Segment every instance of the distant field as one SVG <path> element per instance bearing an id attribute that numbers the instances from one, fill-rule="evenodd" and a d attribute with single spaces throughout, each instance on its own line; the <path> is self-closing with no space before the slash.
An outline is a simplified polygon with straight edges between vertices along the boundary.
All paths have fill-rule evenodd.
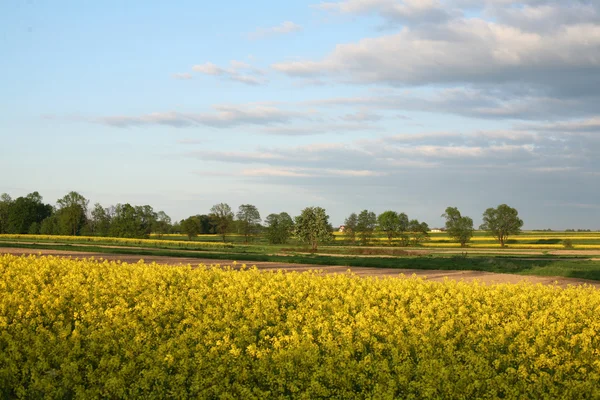
<path id="1" fill-rule="evenodd" d="M 150 239 L 144 239 L 68 236 L 38 235 L 0 235 L 0 241 L 30 241 L 43 242 L 99 244 L 123 246 L 167 248 L 224 250 L 235 247 L 243 247 L 248 251 L 265 251 L 269 248 L 277 248 L 277 246 L 270 246 L 264 238 L 258 237 L 251 238 L 248 245 L 244 243 L 244 236 L 236 234 L 227 234 L 225 243 L 220 235 L 199 235 L 190 240 L 186 236 L 178 234 L 156 236 L 152 235 Z M 563 240 L 569 240 L 574 249 L 587 250 L 600 249 L 600 232 L 557 232 L 524 231 L 523 233 L 509 237 L 506 247 L 516 249 L 546 249 L 553 250 L 565 248 Z M 431 233 L 429 240 L 422 242 L 416 247 L 435 248 L 456 248 L 461 246 L 445 233 Z M 484 248 L 496 249 L 500 248 L 499 243 L 491 236 L 485 232 L 477 231 L 468 246 L 470 248 Z M 335 232 L 335 241 L 326 246 L 361 246 L 359 242 L 351 243 L 343 233 Z M 381 233 L 376 233 L 370 242 L 368 246 L 390 246 L 388 239 Z M 400 240 L 396 238 L 391 242 L 392 246 L 401 246 Z M 291 239 L 290 246 L 297 246 L 302 245 Z"/>

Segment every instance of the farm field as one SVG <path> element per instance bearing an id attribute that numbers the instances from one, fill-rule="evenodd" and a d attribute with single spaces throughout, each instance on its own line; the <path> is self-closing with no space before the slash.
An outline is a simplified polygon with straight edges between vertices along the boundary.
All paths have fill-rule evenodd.
<path id="1" fill-rule="evenodd" d="M 160 238 L 154 234 L 150 239 L 128 238 L 115 238 L 92 236 L 76 236 L 9 234 L 1 234 L 0 241 L 55 242 L 60 243 L 105 244 L 127 246 L 138 246 L 162 248 L 217 249 L 225 250 L 235 247 L 245 248 L 250 251 L 254 248 L 277 248 L 268 244 L 263 237 L 253 237 L 249 244 L 244 243 L 244 236 L 236 234 L 230 234 L 226 236 L 226 242 L 222 242 L 222 237 L 218 235 L 198 235 L 190 240 L 185 236 L 177 234 L 161 235 Z M 524 231 L 520 235 L 510 236 L 504 249 L 565 249 L 564 240 L 570 240 L 573 249 L 581 249 L 600 250 L 600 232 L 556 232 Z M 415 247 L 455 248 L 461 246 L 444 233 L 431 233 L 429 239 Z M 477 230 L 467 248 L 481 248 L 500 249 L 498 242 L 490 235 Z M 395 239 L 390 243 L 381 233 L 377 233 L 368 243 L 368 247 L 402 247 L 399 239 Z M 321 247 L 343 246 L 364 247 L 359 242 L 351 243 L 341 232 L 336 232 L 334 242 Z M 296 247 L 301 245 L 292 239 L 287 247 Z"/>
<path id="2" fill-rule="evenodd" d="M 0 349 L 0 391 L 2 398 L 30 398 L 44 395 L 55 398 L 89 397 L 166 398 L 269 398 L 290 397 L 313 398 L 595 398 L 599 396 L 600 312 L 600 291 L 591 287 L 559 287 L 525 284 L 486 285 L 451 282 L 428 282 L 417 279 L 363 278 L 341 274 L 297 273 L 263 273 L 254 269 L 235 271 L 230 269 L 67 259 L 54 257 L 20 257 L 0 255 L 0 310 Z"/>

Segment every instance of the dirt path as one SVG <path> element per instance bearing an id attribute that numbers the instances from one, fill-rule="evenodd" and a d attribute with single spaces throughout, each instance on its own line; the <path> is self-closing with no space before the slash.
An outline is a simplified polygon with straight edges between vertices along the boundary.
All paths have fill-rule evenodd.
<path id="1" fill-rule="evenodd" d="M 247 266 L 256 266 L 259 270 L 272 271 L 276 270 L 295 271 L 322 270 L 326 273 L 345 273 L 349 271 L 360 276 L 400 276 L 409 277 L 415 275 L 422 279 L 434 281 L 442 281 L 446 278 L 457 280 L 472 281 L 476 280 L 487 284 L 528 282 L 562 286 L 588 284 L 600 288 L 600 282 L 596 281 L 571 278 L 555 277 L 526 276 L 510 274 L 502 274 L 478 271 L 436 270 L 403 269 L 337 266 L 326 266 L 302 264 L 291 264 L 271 262 L 247 262 Z M 81 252 L 41 249 L 0 248 L 0 254 L 27 255 L 31 254 L 38 255 L 50 255 L 75 258 L 91 258 L 134 263 L 142 259 L 146 262 L 154 262 L 171 265 L 195 265 L 202 264 L 211 265 L 215 264 L 226 265 L 232 265 L 235 260 L 221 260 L 194 258 L 158 256 L 147 256 L 108 254 L 92 252 Z M 244 261 L 238 261 L 237 265 L 242 265 Z"/>

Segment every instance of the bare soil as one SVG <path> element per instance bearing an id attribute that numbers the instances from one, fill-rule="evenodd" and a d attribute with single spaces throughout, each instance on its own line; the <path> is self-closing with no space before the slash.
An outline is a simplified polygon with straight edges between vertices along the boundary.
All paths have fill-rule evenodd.
<path id="1" fill-rule="evenodd" d="M 363 267 L 328 266 L 301 264 L 291 264 L 271 262 L 248 262 L 246 266 L 256 266 L 259 270 L 270 271 L 280 270 L 301 272 L 311 270 L 320 270 L 326 273 L 350 273 L 366 277 L 395 277 L 404 278 L 415 276 L 425 280 L 436 281 L 442 281 L 448 279 L 459 281 L 463 280 L 467 282 L 478 281 L 487 284 L 530 282 L 536 284 L 556 285 L 562 287 L 586 284 L 600 288 L 600 282 L 591 280 L 560 277 L 527 276 L 476 271 L 440 270 L 400 269 Z M 96 252 L 79 252 L 44 249 L 34 249 L 4 248 L 0 247 L 0 254 L 27 255 L 51 255 L 76 259 L 91 258 L 134 263 L 143 260 L 148 263 L 153 262 L 170 265 L 189 265 L 196 266 L 200 264 L 209 265 L 219 265 L 224 266 L 233 265 L 234 260 L 221 260 L 194 258 L 159 256 L 145 256 L 108 254 Z M 236 267 L 241 267 L 245 262 L 237 261 Z"/>

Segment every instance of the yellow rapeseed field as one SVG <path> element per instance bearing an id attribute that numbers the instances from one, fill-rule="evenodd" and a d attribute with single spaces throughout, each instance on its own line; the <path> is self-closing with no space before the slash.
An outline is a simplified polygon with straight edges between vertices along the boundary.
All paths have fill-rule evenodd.
<path id="1" fill-rule="evenodd" d="M 30 256 L 24 257 L 2 255 L 0 261 L 0 398 L 122 398 L 159 399 L 212 398 L 235 399 L 294 398 L 450 399 L 455 398 L 567 399 L 600 398 L 600 291 L 588 286 L 566 288 L 527 284 L 490 286 L 449 281 L 437 283 L 415 279 L 364 278 L 348 275 L 322 275 L 318 273 L 274 273 L 201 266 L 197 268 Z"/>
<path id="2" fill-rule="evenodd" d="M 107 237 L 93 236 L 78 236 L 56 235 L 41 235 L 19 234 L 0 234 L 0 239 L 35 240 L 46 241 L 69 242 L 109 243 L 123 245 L 143 245 L 151 247 L 163 246 L 191 248 L 202 247 L 202 248 L 211 247 L 219 248 L 232 246 L 231 244 L 220 242 L 183 241 L 171 240 L 128 238 Z"/>

